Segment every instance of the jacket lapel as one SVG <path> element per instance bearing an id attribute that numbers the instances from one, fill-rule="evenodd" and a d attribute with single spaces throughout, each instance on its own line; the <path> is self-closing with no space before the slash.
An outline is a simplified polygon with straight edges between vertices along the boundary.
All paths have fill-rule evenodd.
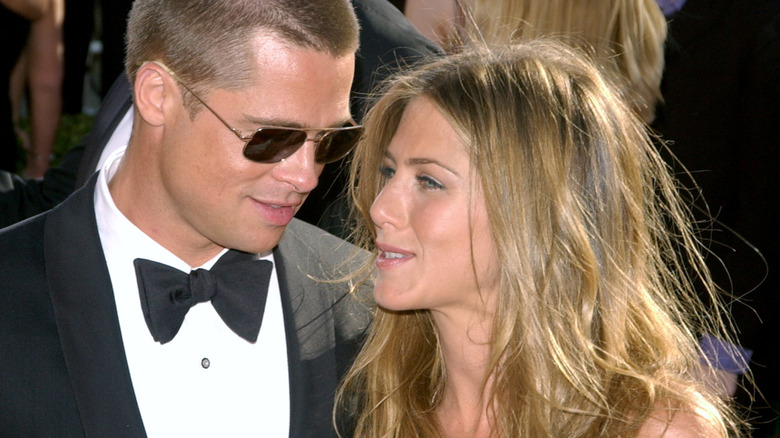
<path id="1" fill-rule="evenodd" d="M 337 364 L 334 349 L 335 337 L 330 306 L 322 289 L 318 289 L 315 282 L 305 276 L 296 262 L 300 259 L 290 249 L 285 247 L 284 240 L 274 252 L 274 259 L 279 279 L 287 342 L 290 389 L 290 438 L 332 436 L 332 430 L 323 430 L 323 425 L 331 424 L 334 397 L 338 382 Z"/>
<path id="2" fill-rule="evenodd" d="M 86 436 L 138 437 L 146 436 L 134 393 L 125 355 L 111 283 L 98 235 L 93 199 L 96 177 L 92 177 L 88 184 L 51 212 L 47 219 L 45 231 L 45 254 L 48 280 L 58 329 L 75 396 Z"/>

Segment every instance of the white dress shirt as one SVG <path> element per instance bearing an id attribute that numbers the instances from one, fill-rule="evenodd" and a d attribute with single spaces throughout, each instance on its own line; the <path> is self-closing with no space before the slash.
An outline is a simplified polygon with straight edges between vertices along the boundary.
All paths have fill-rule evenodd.
<path id="1" fill-rule="evenodd" d="M 134 390 L 148 437 L 286 437 L 289 429 L 289 383 L 286 342 L 278 281 L 275 268 L 272 273 L 262 325 L 257 342 L 250 343 L 231 331 L 223 322 L 210 303 L 201 303 L 190 309 L 179 332 L 172 341 L 162 345 L 154 341 L 147 327 L 141 308 L 133 260 L 139 257 L 163 263 L 185 272 L 195 269 L 153 240 L 128 220 L 117 208 L 108 189 L 108 184 L 124 154 L 123 147 L 106 158 L 98 179 L 95 194 L 95 205 L 99 234 L 111 278 L 123 342 Z M 199 267 L 208 269 L 218 260 L 218 256 Z M 269 253 L 257 257 L 273 261 L 273 255 Z"/>

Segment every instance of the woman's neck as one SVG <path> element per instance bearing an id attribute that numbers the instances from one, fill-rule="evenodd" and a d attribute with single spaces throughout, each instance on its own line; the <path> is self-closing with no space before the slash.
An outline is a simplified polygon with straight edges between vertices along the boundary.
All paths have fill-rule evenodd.
<path id="1" fill-rule="evenodd" d="M 435 411 L 443 437 L 455 436 L 488 437 L 490 433 L 488 410 L 489 398 L 492 378 L 487 376 L 490 357 L 490 330 L 492 322 L 488 316 L 479 320 L 463 318 L 456 318 L 434 313 L 446 371 L 446 380 L 441 402 Z"/>

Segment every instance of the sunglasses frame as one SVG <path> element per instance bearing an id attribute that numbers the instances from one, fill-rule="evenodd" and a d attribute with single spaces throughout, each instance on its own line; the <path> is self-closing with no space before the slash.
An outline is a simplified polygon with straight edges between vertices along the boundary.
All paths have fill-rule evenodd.
<path id="1" fill-rule="evenodd" d="M 239 130 L 233 127 L 215 111 L 187 85 L 182 81 L 176 73 L 160 61 L 147 61 L 153 63 L 167 72 L 175 81 L 181 85 L 205 107 L 226 127 L 242 141 L 245 143 L 243 151 L 243 155 L 249 160 L 260 163 L 275 163 L 283 161 L 288 157 L 294 154 L 307 141 L 313 141 L 315 144 L 315 152 L 320 145 L 322 141 L 335 132 L 354 130 L 363 130 L 363 125 L 357 124 L 352 118 L 347 122 L 351 126 L 346 126 L 331 128 L 297 128 L 281 126 L 261 126 L 250 136 L 243 136 Z M 270 130 L 270 129 L 294 132 L 302 132 L 306 134 L 305 140 L 294 146 L 297 143 L 292 143 L 283 149 L 287 152 L 280 159 L 266 160 L 256 160 L 247 155 L 247 148 L 256 135 L 260 133 L 264 130 Z M 337 156 L 328 158 L 326 161 L 315 161 L 320 164 L 327 164 L 337 161 L 347 155 L 352 149 L 357 142 L 357 139 L 354 144 Z M 315 132 L 314 138 L 309 138 L 308 133 Z"/>

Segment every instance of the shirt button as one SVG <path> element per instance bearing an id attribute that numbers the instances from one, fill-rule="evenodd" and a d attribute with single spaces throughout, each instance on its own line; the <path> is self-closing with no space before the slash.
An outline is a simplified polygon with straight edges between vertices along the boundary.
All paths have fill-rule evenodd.
<path id="1" fill-rule="evenodd" d="M 210 360 L 207 358 L 203 358 L 201 362 L 201 366 L 205 369 L 208 369 L 210 366 Z"/>

